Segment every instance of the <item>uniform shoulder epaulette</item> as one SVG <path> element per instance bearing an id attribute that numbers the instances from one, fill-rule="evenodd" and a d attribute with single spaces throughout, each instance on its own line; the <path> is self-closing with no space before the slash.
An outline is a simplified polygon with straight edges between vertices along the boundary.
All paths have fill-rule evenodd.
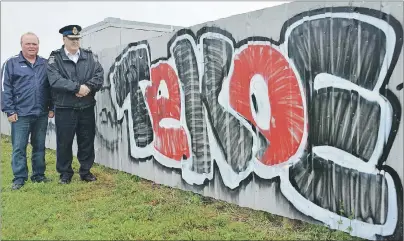
<path id="1" fill-rule="evenodd" d="M 60 51 L 60 49 L 56 49 L 58 50 L 55 50 L 51 52 L 49 57 L 47 61 L 48 61 L 48 64 L 54 64 L 55 62 L 55 54 L 59 53 Z"/>
<path id="2" fill-rule="evenodd" d="M 83 48 L 81 49 L 84 51 L 90 53 L 92 53 L 92 50 L 91 49 Z"/>
<path id="3" fill-rule="evenodd" d="M 53 55 L 60 52 L 60 49 L 55 49 L 57 50 L 53 50 L 50 55 Z"/>

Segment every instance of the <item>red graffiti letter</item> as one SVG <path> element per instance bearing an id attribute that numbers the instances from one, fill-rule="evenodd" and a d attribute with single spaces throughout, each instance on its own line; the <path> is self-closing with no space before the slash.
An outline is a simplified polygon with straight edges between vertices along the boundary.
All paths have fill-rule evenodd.
<path id="1" fill-rule="evenodd" d="M 154 146 L 156 150 L 165 156 L 179 162 L 184 155 L 188 158 L 190 156 L 186 133 L 180 122 L 181 118 L 181 102 L 180 89 L 177 75 L 172 67 L 166 63 L 161 63 L 151 68 L 151 74 L 152 86 L 146 89 L 146 97 L 152 118 L 153 125 L 153 129 L 155 136 Z"/>
<path id="2" fill-rule="evenodd" d="M 287 161 L 297 150 L 302 140 L 304 128 L 304 111 L 302 95 L 295 74 L 282 54 L 272 47 L 267 45 L 250 45 L 234 57 L 234 69 L 230 81 L 230 106 L 253 124 L 269 142 L 268 148 L 260 159 L 261 162 L 267 165 L 273 165 Z"/>

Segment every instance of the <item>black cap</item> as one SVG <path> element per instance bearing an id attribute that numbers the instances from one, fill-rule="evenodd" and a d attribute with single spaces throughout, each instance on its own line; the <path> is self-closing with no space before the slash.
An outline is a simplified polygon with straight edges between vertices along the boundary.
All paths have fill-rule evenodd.
<path id="1" fill-rule="evenodd" d="M 70 38 L 81 38 L 80 31 L 82 30 L 81 26 L 77 25 L 69 25 L 64 27 L 59 30 L 59 33 Z"/>

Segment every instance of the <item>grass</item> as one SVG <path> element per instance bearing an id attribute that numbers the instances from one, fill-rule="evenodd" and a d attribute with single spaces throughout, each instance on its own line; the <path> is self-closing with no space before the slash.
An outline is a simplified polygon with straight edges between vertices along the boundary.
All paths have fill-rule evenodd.
<path id="1" fill-rule="evenodd" d="M 1 238 L 22 240 L 35 239 L 68 240 L 84 240 L 111 239 L 115 240 L 150 239 L 173 239 L 177 240 L 188 239 L 231 239 L 256 240 L 260 239 L 273 240 L 353 240 L 351 236 L 343 232 L 331 230 L 323 226 L 313 225 L 246 208 L 201 196 L 193 193 L 158 185 L 133 175 L 100 166 L 96 164 L 92 170 L 94 174 L 98 177 L 98 181 L 93 183 L 80 182 L 77 174 L 78 166 L 78 161 L 73 159 L 75 175 L 70 185 L 58 185 L 58 175 L 55 169 L 55 152 L 51 149 L 46 151 L 47 168 L 46 175 L 52 179 L 51 183 L 33 183 L 28 181 L 24 187 L 16 192 L 11 190 L 12 173 L 10 164 L 12 148 L 9 137 L 2 136 L 1 141 Z M 30 156 L 31 148 L 28 147 L 28 165 L 30 170 Z"/>

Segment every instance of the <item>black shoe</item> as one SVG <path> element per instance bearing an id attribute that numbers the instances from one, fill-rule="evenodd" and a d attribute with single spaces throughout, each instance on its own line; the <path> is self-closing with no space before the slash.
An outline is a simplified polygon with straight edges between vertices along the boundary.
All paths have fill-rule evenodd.
<path id="1" fill-rule="evenodd" d="M 21 188 L 21 186 L 22 188 L 24 184 L 17 183 L 13 183 L 12 186 L 12 190 L 17 190 Z"/>
<path id="2" fill-rule="evenodd" d="M 51 179 L 50 179 L 46 177 L 41 177 L 39 178 L 33 179 L 32 182 L 37 183 L 42 183 L 40 182 L 46 183 L 51 182 Z"/>
<path id="3" fill-rule="evenodd" d="M 88 173 L 88 174 L 81 176 L 81 180 L 83 181 L 90 182 L 96 181 L 97 179 L 92 173 Z"/>
<path id="4" fill-rule="evenodd" d="M 59 180 L 59 184 L 69 184 L 71 181 L 71 179 L 67 179 L 63 178 Z"/>

